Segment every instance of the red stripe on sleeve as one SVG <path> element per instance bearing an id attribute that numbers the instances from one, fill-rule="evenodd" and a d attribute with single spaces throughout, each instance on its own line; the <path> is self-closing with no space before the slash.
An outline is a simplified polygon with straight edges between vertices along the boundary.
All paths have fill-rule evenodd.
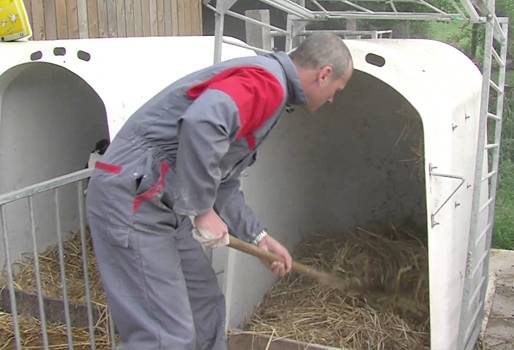
<path id="1" fill-rule="evenodd" d="M 236 136 L 237 140 L 245 136 L 249 142 L 249 148 L 255 148 L 255 139 L 252 133 L 260 127 L 270 118 L 280 105 L 284 97 L 284 91 L 281 84 L 276 77 L 263 68 L 251 66 L 241 66 L 222 71 L 209 79 L 188 89 L 187 93 L 190 98 L 195 99 L 208 89 L 214 89 L 222 91 L 231 97 L 237 106 L 240 120 L 240 128 Z"/>

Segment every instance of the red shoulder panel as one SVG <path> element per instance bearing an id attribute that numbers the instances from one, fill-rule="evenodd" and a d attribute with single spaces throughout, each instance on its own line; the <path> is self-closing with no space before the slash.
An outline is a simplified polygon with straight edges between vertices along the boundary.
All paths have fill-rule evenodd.
<path id="1" fill-rule="evenodd" d="M 255 141 L 253 132 L 265 123 L 272 115 L 280 105 L 284 97 L 284 92 L 279 80 L 268 71 L 262 68 L 253 66 L 239 66 L 222 71 L 209 79 L 188 89 L 187 94 L 190 98 L 195 99 L 199 96 L 207 89 L 214 89 L 222 91 L 230 96 L 238 108 L 240 119 L 240 128 L 236 136 L 237 138 L 246 137 L 250 148 L 255 148 Z"/>

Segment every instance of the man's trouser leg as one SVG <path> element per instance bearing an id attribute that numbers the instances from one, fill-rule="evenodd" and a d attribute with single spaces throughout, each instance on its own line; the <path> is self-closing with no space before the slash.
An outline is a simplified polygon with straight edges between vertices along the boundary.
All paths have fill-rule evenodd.
<path id="1" fill-rule="evenodd" d="M 88 216 L 98 265 L 116 327 L 122 339 L 124 350 L 156 349 L 191 350 L 226 350 L 224 335 L 224 321 L 225 313 L 224 300 L 217 284 L 216 277 L 208 260 L 200 246 L 190 235 L 191 225 L 189 219 L 185 218 L 173 223 L 176 229 L 163 223 L 164 216 L 177 218 L 173 212 L 161 205 L 154 205 L 153 202 L 144 203 L 137 215 L 124 218 L 122 214 L 128 211 L 119 208 L 120 202 L 112 203 L 112 192 L 108 199 L 105 194 L 109 191 L 97 189 L 93 180 L 88 195 Z M 120 225 L 121 219 L 126 220 L 127 225 Z"/>
<path id="2" fill-rule="evenodd" d="M 225 299 L 218 285 L 217 279 L 209 260 L 198 242 L 192 238 L 191 232 L 192 228 L 188 220 L 188 228 L 177 235 L 177 245 L 181 259 L 182 269 L 185 279 L 194 320 L 196 335 L 197 349 L 206 350 L 221 350 L 226 349 L 225 328 Z"/>

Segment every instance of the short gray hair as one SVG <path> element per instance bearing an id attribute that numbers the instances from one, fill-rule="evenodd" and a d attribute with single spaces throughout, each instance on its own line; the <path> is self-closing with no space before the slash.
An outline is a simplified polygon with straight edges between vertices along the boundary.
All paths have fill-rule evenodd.
<path id="1" fill-rule="evenodd" d="M 347 71 L 348 67 L 353 65 L 351 54 L 347 46 L 337 35 L 329 33 L 314 33 L 305 39 L 290 55 L 294 63 L 303 68 L 312 69 L 316 69 L 328 65 L 332 67 L 336 79 L 340 77 Z"/>

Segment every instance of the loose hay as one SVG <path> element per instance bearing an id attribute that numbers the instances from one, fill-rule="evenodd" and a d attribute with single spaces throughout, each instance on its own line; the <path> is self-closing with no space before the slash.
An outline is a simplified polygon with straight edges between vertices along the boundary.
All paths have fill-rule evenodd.
<path id="1" fill-rule="evenodd" d="M 38 319 L 27 315 L 18 315 L 18 322 L 20 330 L 21 342 L 22 349 L 43 349 L 43 342 L 41 334 L 41 324 Z M 0 338 L 4 343 L 0 346 L 0 350 L 16 348 L 15 337 L 12 315 L 8 313 L 0 312 Z M 52 349 L 68 349 L 67 335 L 66 326 L 61 324 L 47 324 L 47 332 L 49 347 Z M 105 311 L 95 327 L 95 344 L 97 349 L 111 349 L 110 339 L 107 316 Z M 78 328 L 72 327 L 72 338 L 74 349 L 91 349 L 91 345 L 88 328 Z"/>
<path id="2" fill-rule="evenodd" d="M 112 345 L 106 301 L 95 259 L 89 234 L 87 234 L 86 246 L 88 265 L 87 270 L 90 286 L 90 293 L 91 301 L 101 313 L 94 326 L 96 349 L 110 349 Z M 85 297 L 84 274 L 80 233 L 76 233 L 63 243 L 64 261 L 64 266 L 68 299 L 70 304 L 82 304 L 86 302 Z M 58 246 L 54 246 L 39 255 L 39 264 L 42 289 L 44 297 L 63 299 Z M 30 315 L 18 315 L 22 349 L 43 349 L 40 320 Z M 13 277 L 13 283 L 15 288 L 26 293 L 37 294 L 34 263 L 32 256 L 27 256 L 14 264 L 16 272 Z M 0 312 L 0 339 L 4 340 L 0 349 L 15 349 L 15 338 L 12 315 L 4 312 Z M 47 323 L 47 330 L 48 338 L 51 349 L 68 349 L 66 326 L 58 323 Z M 87 327 L 71 327 L 74 349 L 91 349 L 89 331 Z M 2 288 L 6 288 L 6 277 L 4 273 L 2 284 Z"/>
<path id="3" fill-rule="evenodd" d="M 82 248 L 80 234 L 78 233 L 72 235 L 69 239 L 63 242 L 64 260 L 67 292 L 70 302 L 79 303 L 85 303 L 84 268 L 83 270 Z M 39 255 L 39 264 L 42 287 L 43 292 L 45 296 L 59 299 L 63 298 L 58 246 L 54 246 Z M 88 265 L 88 276 L 90 287 L 90 293 L 91 301 L 100 306 L 106 306 L 106 300 L 101 283 L 100 276 L 96 266 L 96 259 L 92 247 L 92 243 L 89 234 L 86 234 L 87 255 Z M 15 288 L 31 293 L 37 293 L 34 264 L 32 255 L 24 258 L 19 262 L 14 263 L 15 268 L 18 272 L 13 276 Z"/>
<path id="4" fill-rule="evenodd" d="M 365 295 L 349 296 L 336 289 L 329 289 L 299 275 L 292 274 L 278 282 L 264 298 L 246 327 L 247 331 L 311 343 L 350 349 L 422 349 L 429 344 L 428 267 L 427 250 L 422 240 L 405 230 L 400 231 L 393 228 L 381 235 L 361 229 L 354 233 L 337 235 L 321 235 L 310 238 L 301 244 L 295 254 L 297 260 L 323 270 L 333 272 L 344 278 L 358 278 L 369 290 Z"/>

